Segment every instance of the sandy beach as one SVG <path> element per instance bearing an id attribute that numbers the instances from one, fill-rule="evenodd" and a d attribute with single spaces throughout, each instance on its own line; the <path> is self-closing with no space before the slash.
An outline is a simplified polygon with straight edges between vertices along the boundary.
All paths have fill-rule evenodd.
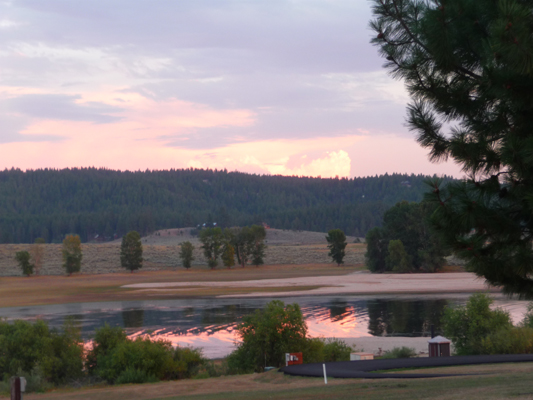
<path id="1" fill-rule="evenodd" d="M 161 291 L 192 287 L 234 287 L 259 288 L 292 287 L 321 285 L 320 287 L 312 290 L 300 290 L 279 292 L 270 292 L 266 291 L 241 294 L 224 295 L 219 297 L 275 297 L 321 295 L 352 294 L 358 295 L 379 294 L 420 294 L 451 293 L 470 293 L 482 291 L 488 291 L 499 292 L 497 288 L 487 286 L 484 280 L 471 273 L 399 274 L 373 274 L 362 272 L 358 272 L 345 275 L 337 276 L 302 277 L 281 279 L 271 279 L 225 282 L 185 282 L 141 283 L 122 286 L 125 288 L 136 289 L 147 291 Z"/>

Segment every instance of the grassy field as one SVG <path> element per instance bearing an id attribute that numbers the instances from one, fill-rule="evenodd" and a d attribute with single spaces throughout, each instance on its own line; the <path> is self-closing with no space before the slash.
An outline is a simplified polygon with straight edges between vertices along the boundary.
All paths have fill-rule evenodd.
<path id="1" fill-rule="evenodd" d="M 46 400 L 50 399 L 67 400 L 82 400 L 126 399 L 130 400 L 181 399 L 204 399 L 208 400 L 223 399 L 252 399 L 256 400 L 271 399 L 360 399 L 370 400 L 387 399 L 405 400 L 420 399 L 444 399 L 448 400 L 461 399 L 477 400 L 494 399 L 533 399 L 533 363 L 519 363 L 437 368 L 423 370 L 434 373 L 462 373 L 479 375 L 424 379 L 381 379 L 377 380 L 359 379 L 329 379 L 326 386 L 321 378 L 290 377 L 274 371 L 262 374 L 223 377 L 200 380 L 187 380 L 139 385 L 106 386 L 83 389 L 64 389 L 44 394 L 28 394 L 23 397 L 28 400 Z"/>
<path id="2" fill-rule="evenodd" d="M 1 307 L 85 302 L 160 299 L 167 299 L 248 293 L 266 291 L 309 290 L 320 286 L 282 287 L 256 288 L 202 287 L 176 288 L 156 291 L 120 288 L 124 285 L 138 283 L 167 282 L 201 282 L 214 281 L 223 282 L 283 278 L 318 276 L 338 276 L 363 269 L 364 265 L 338 267 L 332 264 L 290 265 L 276 265 L 237 267 L 230 269 L 222 268 L 210 270 L 206 267 L 195 267 L 190 270 L 179 269 L 175 270 L 145 271 L 141 270 L 133 273 L 124 272 L 109 274 L 76 274 L 70 277 L 49 275 L 26 277 L 0 277 L 0 301 Z"/>
<path id="3" fill-rule="evenodd" d="M 292 264 L 296 265 L 319 264 L 331 265 L 324 233 L 288 231 L 272 229 L 267 234 L 267 248 L 264 260 L 266 265 L 283 265 Z M 205 267 L 207 262 L 202 253 L 198 239 L 189 235 L 183 230 L 158 231 L 147 237 L 142 238 L 144 263 L 143 270 L 148 271 L 181 269 L 181 261 L 179 257 L 180 243 L 189 239 L 196 247 L 194 255 L 193 267 Z M 120 265 L 120 240 L 104 243 L 92 243 L 82 244 L 83 257 L 81 271 L 86 274 L 109 274 L 123 271 Z M 21 272 L 15 259 L 15 253 L 22 250 L 31 251 L 32 245 L 28 244 L 2 244 L 0 248 L 0 276 L 20 276 Z M 61 244 L 45 244 L 44 261 L 41 271 L 42 275 L 63 275 Z M 366 246 L 349 240 L 344 261 L 345 265 L 349 266 L 363 263 Z"/>

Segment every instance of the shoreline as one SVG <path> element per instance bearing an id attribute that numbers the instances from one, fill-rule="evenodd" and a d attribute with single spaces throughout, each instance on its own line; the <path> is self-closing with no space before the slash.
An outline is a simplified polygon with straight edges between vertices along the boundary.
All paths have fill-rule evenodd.
<path id="1" fill-rule="evenodd" d="M 272 297 L 315 296 L 338 295 L 400 295 L 411 294 L 416 295 L 449 294 L 482 292 L 500 292 L 499 288 L 489 286 L 483 280 L 472 273 L 464 272 L 444 273 L 406 274 L 375 274 L 355 272 L 346 275 L 338 276 L 322 276 L 291 278 L 220 282 L 215 281 L 197 282 L 138 283 L 121 286 L 121 288 L 155 293 L 172 290 L 179 296 L 179 290 L 186 290 L 191 287 L 200 288 L 245 288 L 249 289 L 260 288 L 260 292 L 230 294 L 215 296 L 219 298 L 249 298 Z M 292 287 L 296 290 L 276 291 L 268 291 L 268 288 L 281 288 Z M 315 289 L 307 290 L 297 289 L 306 286 L 321 286 Z"/>

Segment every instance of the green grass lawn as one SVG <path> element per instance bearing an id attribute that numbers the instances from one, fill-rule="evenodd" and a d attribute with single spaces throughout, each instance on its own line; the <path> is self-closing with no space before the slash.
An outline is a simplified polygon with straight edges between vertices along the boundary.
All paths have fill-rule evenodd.
<path id="1" fill-rule="evenodd" d="M 366 399 L 370 400 L 387 399 L 444 399 L 448 400 L 457 399 L 481 400 L 488 399 L 533 399 L 533 363 L 517 363 L 435 368 L 428 368 L 424 372 L 433 373 L 461 373 L 478 375 L 440 378 L 420 379 L 330 379 L 325 386 L 322 378 L 307 378 L 286 376 L 275 371 L 267 373 L 204 379 L 200 380 L 195 379 L 139 385 L 127 385 L 107 386 L 83 389 L 63 389 L 44 394 L 29 394 L 23 397 L 27 400 L 82 400 L 126 399 L 131 400 L 180 399 L 184 400 L 247 399 L 259 400 L 268 399 Z"/>

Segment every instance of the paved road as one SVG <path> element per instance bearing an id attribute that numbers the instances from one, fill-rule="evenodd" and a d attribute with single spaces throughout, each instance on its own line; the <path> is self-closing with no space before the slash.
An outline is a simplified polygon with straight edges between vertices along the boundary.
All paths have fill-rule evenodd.
<path id="1" fill-rule="evenodd" d="M 356 361 L 334 362 L 325 363 L 326 367 L 327 376 L 337 378 L 426 378 L 464 375 L 466 374 L 443 374 L 409 373 L 404 374 L 398 373 L 375 373 L 371 371 L 405 368 L 416 368 L 449 366 L 502 363 L 525 362 L 533 362 L 533 354 L 522 354 L 518 355 L 497 355 L 441 357 L 429 358 L 389 359 L 362 361 Z M 322 363 L 295 365 L 281 368 L 280 371 L 288 375 L 319 377 L 323 377 L 323 368 Z"/>

